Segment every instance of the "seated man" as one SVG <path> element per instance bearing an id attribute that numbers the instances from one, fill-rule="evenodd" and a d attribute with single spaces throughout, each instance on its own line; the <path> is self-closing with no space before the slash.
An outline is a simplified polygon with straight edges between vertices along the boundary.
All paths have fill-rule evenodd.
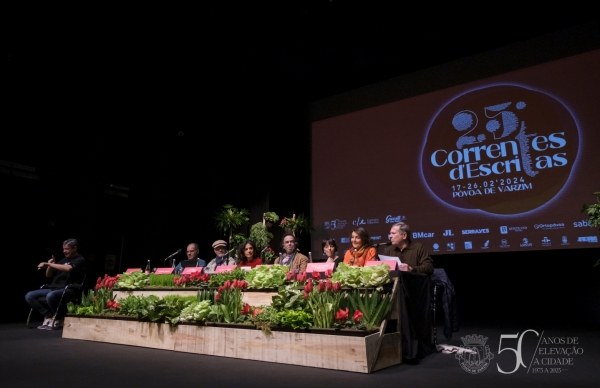
<path id="1" fill-rule="evenodd" d="M 68 285 L 81 283 L 84 275 L 85 267 L 85 259 L 77 253 L 77 240 L 73 239 L 69 239 L 63 242 L 63 252 L 65 257 L 56 264 L 54 256 L 47 262 L 42 262 L 38 265 L 38 269 L 46 268 L 46 277 L 53 277 L 52 283 L 41 289 L 28 292 L 25 297 L 28 304 L 44 316 L 44 322 L 38 329 L 52 330 L 62 327 L 62 318 L 66 310 L 66 299 L 61 305 L 60 312 L 58 308 L 64 291 L 65 293 L 65 298 L 72 298 L 77 296 L 82 291 L 75 289 L 64 289 Z M 50 311 L 37 299 L 45 295 Z"/>
<path id="2" fill-rule="evenodd" d="M 188 260 L 185 266 L 191 266 L 206 267 L 206 262 L 199 258 L 199 245 L 196 243 L 190 243 L 187 247 L 186 253 Z M 184 267 L 182 260 L 176 267 L 174 273 L 177 274 L 182 274 Z M 196 264 L 191 264 L 194 263 Z"/>
<path id="3" fill-rule="evenodd" d="M 391 228 L 390 235 L 391 245 L 385 249 L 383 254 L 387 256 L 394 256 L 399 258 L 402 263 L 399 270 L 409 272 L 424 273 L 430 275 L 433 273 L 433 262 L 427 250 L 422 243 L 411 241 L 410 234 L 410 227 L 406 224 L 402 222 L 394 224 Z"/>
<path id="4" fill-rule="evenodd" d="M 284 251 L 282 257 L 275 260 L 274 264 L 287 265 L 290 267 L 290 271 L 293 271 L 297 273 L 301 272 L 305 272 L 308 262 L 308 257 L 304 255 L 297 251 L 297 240 L 293 234 L 284 234 L 282 242 L 282 247 Z"/>
<path id="5" fill-rule="evenodd" d="M 237 264 L 234 258 L 227 257 L 227 243 L 223 240 L 217 240 L 212 244 L 216 257 L 213 259 L 206 265 L 205 270 L 206 273 L 215 273 L 217 266 L 228 266 Z"/>

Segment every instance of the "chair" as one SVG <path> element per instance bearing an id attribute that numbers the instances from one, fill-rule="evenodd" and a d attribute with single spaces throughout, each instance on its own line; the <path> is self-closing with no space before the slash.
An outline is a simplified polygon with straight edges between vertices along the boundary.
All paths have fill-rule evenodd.
<path id="1" fill-rule="evenodd" d="M 452 338 L 452 333 L 459 331 L 458 311 L 454 287 L 447 275 L 444 269 L 439 268 L 435 268 L 434 272 L 431 276 L 432 294 L 431 311 L 432 309 L 433 323 L 432 338 L 434 346 L 437 346 L 437 327 L 436 323 L 437 315 L 437 306 L 440 301 L 444 312 L 444 335 L 448 341 Z M 441 297 L 438 301 L 438 294 Z"/>
<path id="2" fill-rule="evenodd" d="M 61 294 L 61 298 L 58 305 L 57 311 L 59 311 L 65 298 L 65 295 L 68 289 L 75 289 L 80 291 L 76 297 L 70 297 L 68 301 L 79 301 L 81 297 L 83 291 L 83 287 L 87 275 L 84 274 L 80 283 L 73 283 L 68 285 L 63 289 L 63 293 Z M 30 310 L 26 323 L 26 327 L 30 327 L 30 321 L 33 310 L 34 312 L 33 306 Z M 41 297 L 37 298 L 39 302 L 49 307 L 46 299 L 46 295 Z M 47 287 L 46 283 L 39 288 L 42 289 Z"/>

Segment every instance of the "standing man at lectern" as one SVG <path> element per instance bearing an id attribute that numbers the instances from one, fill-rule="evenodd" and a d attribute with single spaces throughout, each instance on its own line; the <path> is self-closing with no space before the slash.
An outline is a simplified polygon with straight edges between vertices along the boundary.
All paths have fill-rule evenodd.
<path id="1" fill-rule="evenodd" d="M 410 234 L 410 229 L 408 225 L 403 222 L 394 224 L 391 228 L 390 235 L 391 245 L 384 250 L 384 255 L 398 257 L 402 263 L 399 268 L 400 271 L 411 272 L 424 273 L 429 275 L 433 274 L 433 261 L 423 243 L 411 241 Z"/>

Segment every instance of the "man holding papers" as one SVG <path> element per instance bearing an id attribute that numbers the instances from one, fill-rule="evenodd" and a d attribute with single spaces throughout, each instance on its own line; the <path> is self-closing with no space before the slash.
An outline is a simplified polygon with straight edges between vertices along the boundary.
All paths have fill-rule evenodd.
<path id="1" fill-rule="evenodd" d="M 383 254 L 386 256 L 394 256 L 399 258 L 402 263 L 399 267 L 400 271 L 423 273 L 431 275 L 433 272 L 433 261 L 425 247 L 419 242 L 412 242 L 410 236 L 410 227 L 406 224 L 402 222 L 392 225 L 390 232 L 390 238 L 392 245 L 386 248 Z"/>

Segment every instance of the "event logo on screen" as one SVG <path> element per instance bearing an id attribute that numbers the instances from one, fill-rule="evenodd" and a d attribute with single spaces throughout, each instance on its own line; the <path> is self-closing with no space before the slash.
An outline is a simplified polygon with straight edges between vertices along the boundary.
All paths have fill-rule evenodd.
<path id="1" fill-rule="evenodd" d="M 567 108 L 550 95 L 518 86 L 492 86 L 466 93 L 456 98 L 446 105 L 431 122 L 423 149 L 422 160 L 423 177 L 433 194 L 447 204 L 468 210 L 481 210 L 496 214 L 518 214 L 538 208 L 556 196 L 567 182 L 577 155 L 579 144 L 578 128 L 574 119 Z"/>

